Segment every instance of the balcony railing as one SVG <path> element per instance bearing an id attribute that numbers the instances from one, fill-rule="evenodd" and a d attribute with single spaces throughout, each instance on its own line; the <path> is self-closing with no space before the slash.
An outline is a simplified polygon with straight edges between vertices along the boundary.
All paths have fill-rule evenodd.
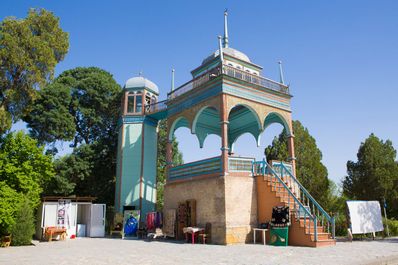
<path id="1" fill-rule="evenodd" d="M 243 80 L 250 83 L 255 84 L 268 89 L 280 92 L 285 94 L 289 94 L 289 87 L 285 85 L 269 79 L 240 70 L 230 66 L 224 65 L 223 68 L 223 74 L 225 74 L 232 77 Z"/>
<path id="2" fill-rule="evenodd" d="M 222 171 L 221 164 L 221 157 L 214 157 L 210 158 L 185 164 L 170 168 L 168 176 L 168 180 L 171 181 L 189 179 L 200 176 L 205 175 L 216 173 L 220 173 Z"/>
<path id="3" fill-rule="evenodd" d="M 268 89 L 280 92 L 280 93 L 289 94 L 289 87 L 285 85 L 269 79 L 243 71 L 227 65 L 223 65 L 222 74 L 223 74 L 242 80 L 250 83 L 255 84 Z M 169 93 L 168 94 L 168 100 L 172 100 L 202 85 L 221 74 L 219 67 L 212 69 L 184 84 Z M 166 105 L 167 101 L 163 101 L 150 105 L 148 112 L 152 113 L 157 111 L 162 110 L 167 107 Z"/>
<path id="4" fill-rule="evenodd" d="M 148 114 L 157 112 L 162 111 L 167 109 L 167 100 L 162 100 L 164 101 L 160 101 L 153 104 L 147 105 L 145 109 L 145 113 Z"/>
<path id="5" fill-rule="evenodd" d="M 228 167 L 230 172 L 252 172 L 252 166 L 254 159 L 254 158 L 235 157 L 229 157 L 228 160 Z"/>

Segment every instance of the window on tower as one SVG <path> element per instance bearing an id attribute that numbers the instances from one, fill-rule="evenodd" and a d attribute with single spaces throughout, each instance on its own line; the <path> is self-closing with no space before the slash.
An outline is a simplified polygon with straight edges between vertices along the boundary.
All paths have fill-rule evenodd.
<path id="1" fill-rule="evenodd" d="M 127 111 L 128 113 L 132 113 L 135 112 L 134 109 L 134 105 L 135 97 L 133 93 L 133 95 L 129 94 L 128 99 L 127 107 Z"/>
<path id="2" fill-rule="evenodd" d="M 142 96 L 140 95 L 136 95 L 136 107 L 135 112 L 137 113 L 141 113 L 142 111 Z"/>
<path id="3" fill-rule="evenodd" d="M 130 92 L 128 95 L 127 102 L 127 113 L 132 114 L 141 114 L 143 106 L 142 105 L 142 96 L 141 92 L 137 92 L 137 93 Z"/>

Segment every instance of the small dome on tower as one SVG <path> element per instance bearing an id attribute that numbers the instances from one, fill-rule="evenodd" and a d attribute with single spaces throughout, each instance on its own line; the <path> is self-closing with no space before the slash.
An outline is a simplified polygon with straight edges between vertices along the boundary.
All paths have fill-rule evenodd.
<path id="1" fill-rule="evenodd" d="M 127 90 L 135 88 L 146 88 L 157 94 L 159 94 L 159 90 L 157 85 L 148 79 L 145 78 L 141 76 L 137 76 L 139 77 L 134 77 L 127 80 L 125 84 L 124 89 Z"/>

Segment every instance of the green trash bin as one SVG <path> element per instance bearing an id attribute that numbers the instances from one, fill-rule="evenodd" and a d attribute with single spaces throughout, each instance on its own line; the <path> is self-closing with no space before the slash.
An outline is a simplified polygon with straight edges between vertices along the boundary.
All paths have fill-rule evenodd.
<path id="1" fill-rule="evenodd" d="M 288 227 L 271 227 L 270 232 L 270 245 L 279 246 L 288 246 Z"/>

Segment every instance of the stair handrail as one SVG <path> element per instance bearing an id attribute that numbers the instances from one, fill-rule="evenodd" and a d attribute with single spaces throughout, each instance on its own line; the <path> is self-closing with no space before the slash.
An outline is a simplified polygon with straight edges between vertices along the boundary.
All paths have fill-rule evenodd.
<path id="1" fill-rule="evenodd" d="M 311 201 L 318 209 L 326 218 L 331 225 L 332 227 L 332 238 L 335 238 L 335 222 L 334 217 L 331 217 L 319 204 L 311 195 L 305 188 L 297 179 L 287 168 L 283 163 L 282 161 L 280 164 L 280 165 L 290 176 L 293 181 L 299 186 L 300 190 L 302 190 L 307 197 L 307 198 L 311 200 Z M 282 176 L 282 170 L 281 172 L 281 178 Z"/>
<path id="2" fill-rule="evenodd" d="M 305 213 L 304 216 L 304 228 L 306 228 L 306 215 L 313 221 L 314 227 L 314 237 L 315 241 L 318 241 L 317 228 L 317 219 L 316 215 L 313 216 L 297 197 L 294 194 L 286 184 L 270 165 L 264 159 L 261 161 L 253 161 L 252 164 L 252 170 L 253 176 L 255 172 L 254 165 L 257 164 L 263 164 L 262 171 L 262 175 L 265 175 L 265 168 L 269 168 L 268 169 L 275 177 L 279 182 L 279 183 L 283 185 L 284 189 L 288 191 L 289 194 L 299 206 L 299 210 L 303 209 Z M 311 228 L 310 222 L 309 224 L 309 228 Z"/>

